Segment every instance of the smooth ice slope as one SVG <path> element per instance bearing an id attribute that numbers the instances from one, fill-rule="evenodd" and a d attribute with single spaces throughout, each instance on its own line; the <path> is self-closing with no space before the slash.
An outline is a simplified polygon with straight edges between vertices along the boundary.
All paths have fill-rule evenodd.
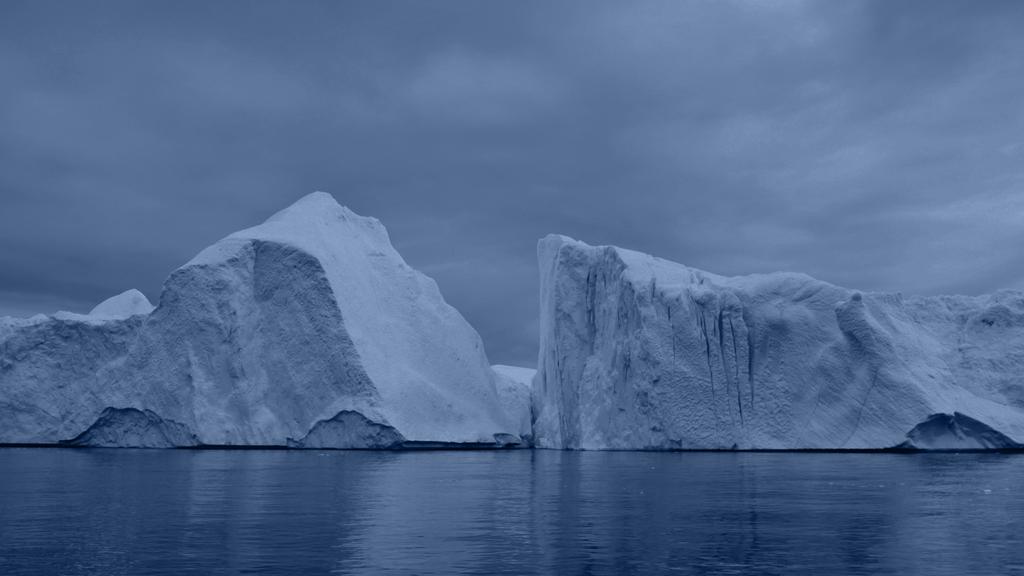
<path id="1" fill-rule="evenodd" d="M 773 274 L 726 278 L 628 250 L 592 246 L 561 236 L 549 236 L 538 244 L 541 273 L 541 348 L 534 390 L 534 442 L 541 447 L 596 449 L 722 449 L 889 448 L 909 441 L 917 447 L 944 447 L 964 429 L 979 442 L 1019 442 L 1024 439 L 1024 293 L 1007 291 L 985 296 L 904 297 L 898 294 L 868 294 L 837 287 L 800 274 Z M 996 433 L 991 435 L 964 419 L 914 428 L 940 413 L 963 415 Z M 944 426 L 954 432 L 935 431 Z"/>
<path id="2" fill-rule="evenodd" d="M 377 220 L 356 215 L 323 193 L 314 193 L 270 218 L 263 224 L 228 236 L 170 275 L 156 308 L 146 315 L 144 302 L 129 293 L 99 306 L 93 315 L 53 316 L 0 324 L 0 443 L 51 442 L 74 439 L 96 423 L 106 409 L 134 409 L 129 428 L 159 420 L 184 427 L 167 437 L 191 437 L 206 445 L 282 445 L 306 440 L 317 447 L 352 447 L 360 438 L 379 439 L 380 434 L 365 432 L 387 428 L 406 442 L 505 443 L 517 427 L 501 409 L 495 383 L 478 335 L 442 298 L 434 281 L 409 267 L 391 245 L 386 231 Z"/>
<path id="3" fill-rule="evenodd" d="M 122 319 L 141 314 L 148 314 L 153 311 L 154 307 L 142 293 L 133 288 L 104 301 L 92 309 L 88 315 L 95 318 Z"/>

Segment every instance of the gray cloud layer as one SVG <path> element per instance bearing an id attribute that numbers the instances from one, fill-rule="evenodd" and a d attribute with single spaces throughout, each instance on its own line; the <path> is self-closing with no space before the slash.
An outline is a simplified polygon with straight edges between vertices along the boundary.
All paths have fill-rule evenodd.
<path id="1" fill-rule="evenodd" d="M 168 272 L 220 236 L 259 221 L 307 192 L 324 189 L 357 212 L 381 218 L 408 262 L 435 277 L 447 298 L 481 331 L 493 361 L 531 365 L 535 361 L 537 289 L 535 240 L 553 231 L 595 243 L 620 244 L 727 275 L 782 269 L 803 271 L 834 283 L 872 290 L 977 293 L 1024 283 L 1024 2 L 863 1 L 859 2 L 323 2 L 21 2 L 6 0 L 0 11 L 0 314 L 82 309 L 131 286 L 155 299 Z"/>

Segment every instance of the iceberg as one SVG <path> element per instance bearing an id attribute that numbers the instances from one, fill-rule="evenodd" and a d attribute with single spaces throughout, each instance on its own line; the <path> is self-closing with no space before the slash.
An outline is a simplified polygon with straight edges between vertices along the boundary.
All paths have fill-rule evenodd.
<path id="1" fill-rule="evenodd" d="M 381 222 L 355 214 L 324 193 L 313 193 L 254 227 L 232 234 L 208 248 L 169 276 L 155 308 L 138 291 L 128 291 L 99 305 L 88 315 L 61 313 L 50 316 L 0 320 L 0 443 L 159 447 L 186 446 L 285 446 L 317 448 L 393 448 L 419 444 L 502 446 L 519 444 L 522 431 L 521 414 L 507 415 L 478 333 L 442 297 L 434 281 L 407 265 L 393 247 Z"/>
<path id="2" fill-rule="evenodd" d="M 526 443 L 530 443 L 532 439 L 532 418 L 531 395 L 532 381 L 536 374 L 536 369 L 504 365 L 495 365 L 491 366 L 496 376 L 496 385 L 498 394 L 503 410 L 512 420 L 514 432 Z"/>
<path id="3" fill-rule="evenodd" d="M 915 449 L 1016 448 L 1024 437 L 1024 293 L 1009 290 L 983 296 L 910 296 L 853 291 L 790 272 L 727 278 L 622 248 L 589 245 L 563 236 L 547 236 L 538 245 L 541 280 L 541 334 L 538 370 L 532 393 L 535 446 L 569 449 Z"/>

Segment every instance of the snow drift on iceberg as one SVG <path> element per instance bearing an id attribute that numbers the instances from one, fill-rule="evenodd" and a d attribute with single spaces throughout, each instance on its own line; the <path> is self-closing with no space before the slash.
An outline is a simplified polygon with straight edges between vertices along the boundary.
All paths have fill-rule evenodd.
<path id="1" fill-rule="evenodd" d="M 541 350 L 533 393 L 534 439 L 537 446 L 584 449 L 854 449 L 895 447 L 908 440 L 921 448 L 943 445 L 950 434 L 935 434 L 934 426 L 912 432 L 931 415 L 961 413 L 995 433 L 969 435 L 1014 443 L 1024 438 L 1024 293 L 1007 291 L 985 296 L 904 297 L 898 294 L 868 294 L 837 287 L 800 274 L 774 274 L 727 278 L 616 247 L 595 247 L 561 236 L 549 236 L 538 244 L 541 276 Z"/>
<path id="2" fill-rule="evenodd" d="M 67 315 L 0 321 L 0 443 L 51 443 L 78 439 L 100 420 L 111 421 L 101 428 L 104 445 L 117 445 L 117 431 L 131 430 L 136 444 L 193 442 L 210 445 L 284 445 L 289 439 L 315 447 L 371 447 L 392 441 L 503 444 L 519 425 L 504 413 L 479 336 L 443 298 L 432 280 L 408 266 L 391 245 L 385 228 L 375 219 L 358 216 L 323 193 L 313 193 L 255 227 L 229 235 L 171 274 L 154 309 L 135 291 L 103 303 L 89 315 Z M 174 424 L 172 433 L 157 421 Z M 104 412 L 111 408 L 135 412 Z M 89 438 L 102 436 L 95 428 Z"/>

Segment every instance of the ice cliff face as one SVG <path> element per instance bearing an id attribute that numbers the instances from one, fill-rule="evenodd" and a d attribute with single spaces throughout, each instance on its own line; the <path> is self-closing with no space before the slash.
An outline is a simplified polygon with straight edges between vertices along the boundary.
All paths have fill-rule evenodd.
<path id="1" fill-rule="evenodd" d="M 38 315 L 26 320 L 16 319 L 0 319 L 0 443 L 53 443 L 74 438 L 97 420 L 105 408 L 126 406 L 125 399 L 110 387 L 110 375 L 124 360 L 137 337 L 146 318 L 143 314 L 121 318 L 98 317 L 60 312 L 51 316 Z"/>
<path id="2" fill-rule="evenodd" d="M 531 393 L 532 381 L 536 374 L 536 369 L 502 365 L 495 365 L 491 367 L 496 375 L 496 383 L 499 399 L 506 414 L 512 419 L 514 432 L 527 442 L 531 441 L 532 437 Z"/>
<path id="3" fill-rule="evenodd" d="M 106 408 L 95 423 L 75 438 L 61 443 L 72 446 L 93 447 L 169 448 L 198 446 L 199 442 L 195 435 L 190 433 L 187 427 L 179 423 L 165 420 L 152 411 L 129 408 Z"/>
<path id="4" fill-rule="evenodd" d="M 898 448 L 925 450 L 996 450 L 1019 449 L 1024 447 L 1005 435 L 978 421 L 963 414 L 955 413 L 951 414 L 934 414 L 911 430 L 907 435 L 907 440 Z"/>
<path id="5" fill-rule="evenodd" d="M 117 445 L 118 433 L 137 445 L 283 445 L 289 442 L 310 447 L 375 447 L 405 442 L 506 443 L 519 424 L 504 413 L 478 334 L 445 302 L 433 281 L 409 267 L 391 245 L 386 231 L 377 220 L 356 215 L 323 193 L 314 193 L 270 218 L 263 224 L 228 236 L 170 275 L 155 309 L 137 292 L 130 291 L 101 304 L 89 315 L 66 314 L 0 322 L 0 443 L 57 443 Z"/>
<path id="6" fill-rule="evenodd" d="M 956 443 L 997 448 L 1024 440 L 1024 293 L 1004 292 L 978 297 L 907 297 L 889 294 L 863 294 L 792 273 L 726 278 L 628 250 L 592 246 L 561 236 L 548 236 L 538 246 L 541 274 L 541 351 L 533 393 L 534 439 L 537 446 L 580 449 L 881 448 L 895 447 L 942 448 Z"/>

